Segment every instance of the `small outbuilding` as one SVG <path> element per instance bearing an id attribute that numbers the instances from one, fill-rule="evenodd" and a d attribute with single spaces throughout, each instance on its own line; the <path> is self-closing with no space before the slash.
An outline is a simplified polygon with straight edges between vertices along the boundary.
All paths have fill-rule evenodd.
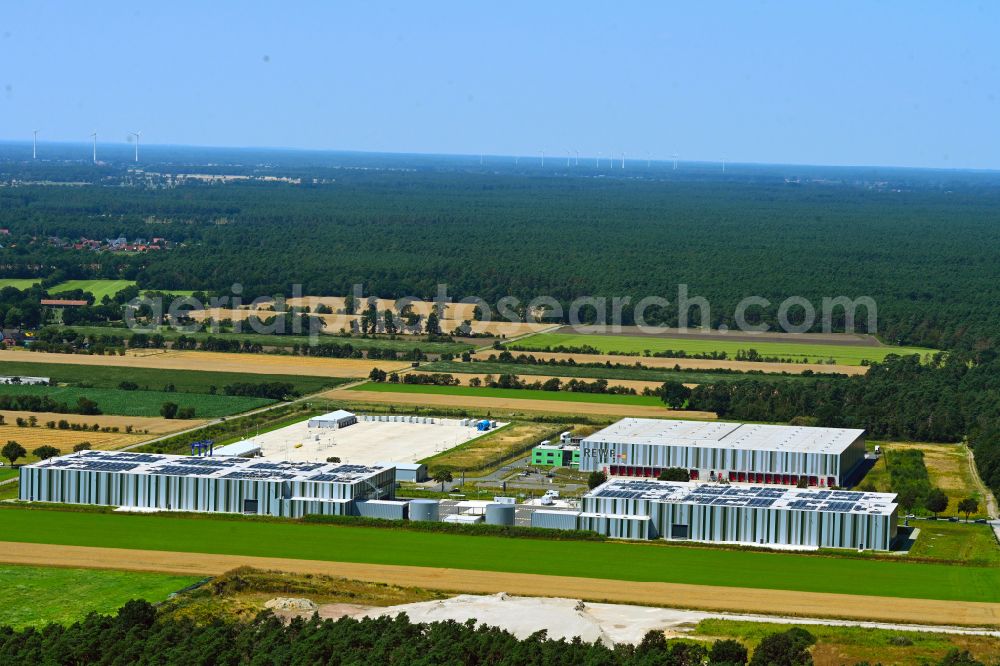
<path id="1" fill-rule="evenodd" d="M 358 423 L 357 415 L 342 409 L 308 419 L 308 428 L 342 428 Z"/>
<path id="2" fill-rule="evenodd" d="M 379 462 L 377 465 L 388 467 L 393 466 L 396 470 L 396 474 L 395 478 L 396 482 L 422 482 L 428 480 L 428 471 L 426 465 L 419 463 Z"/>

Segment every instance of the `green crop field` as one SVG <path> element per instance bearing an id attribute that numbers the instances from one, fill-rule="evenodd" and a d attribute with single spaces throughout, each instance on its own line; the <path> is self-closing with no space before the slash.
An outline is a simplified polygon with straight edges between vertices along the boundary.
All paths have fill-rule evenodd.
<path id="1" fill-rule="evenodd" d="M 301 394 L 308 394 L 334 387 L 351 380 L 347 379 L 291 375 L 281 375 L 185 370 L 149 369 L 143 368 L 6 361 L 0 355 L 0 376 L 43 376 L 61 384 L 83 384 L 97 388 L 116 389 L 122 381 L 131 381 L 143 388 L 158 390 L 172 383 L 178 392 L 208 393 L 213 385 L 220 394 L 226 385 L 241 382 L 258 384 L 268 382 L 290 382 Z"/>
<path id="2" fill-rule="evenodd" d="M 663 402 L 657 397 L 633 395 L 624 395 L 559 391 L 549 391 L 518 389 L 480 388 L 461 386 L 445 386 L 410 384 L 378 383 L 367 382 L 350 388 L 347 390 L 384 392 L 391 393 L 430 394 L 541 400 L 562 401 L 588 403 L 600 403 L 630 405 L 663 406 Z"/>
<path id="3" fill-rule="evenodd" d="M 24 290 L 30 288 L 32 285 L 37 284 L 41 281 L 34 278 L 0 278 L 0 288 L 9 287 L 13 287 L 19 290 Z"/>
<path id="4" fill-rule="evenodd" d="M 195 408 L 195 418 L 211 418 L 235 414 L 273 403 L 270 399 L 247 397 L 144 390 L 128 391 L 123 390 L 73 387 L 54 387 L 34 385 L 0 385 L 0 395 L 44 395 L 73 408 L 81 396 L 95 401 L 103 414 L 127 416 L 159 416 L 161 406 L 166 402 L 176 403 L 180 408 L 191 407 Z"/>
<path id="5" fill-rule="evenodd" d="M 50 288 L 48 291 L 52 295 L 64 292 L 76 290 L 81 290 L 92 294 L 97 302 L 101 301 L 105 295 L 113 298 L 119 291 L 135 284 L 135 282 L 130 280 L 105 280 L 95 279 L 93 280 L 69 280 L 58 284 Z"/>
<path id="6" fill-rule="evenodd" d="M 457 354 L 474 348 L 471 344 L 452 342 L 432 342 L 404 337 L 394 339 L 382 338 L 345 337 L 335 335 L 321 334 L 317 339 L 319 343 L 344 345 L 349 344 L 354 348 L 360 350 L 377 349 L 382 350 L 389 349 L 402 353 L 417 349 L 425 353 L 435 354 L 448 353 Z M 257 343 L 269 347 L 291 347 L 295 345 L 310 345 L 313 339 L 306 335 L 274 335 L 249 332 L 212 334 L 207 332 L 186 333 L 163 326 L 158 332 L 167 340 L 174 340 L 182 335 L 201 341 L 209 337 L 224 340 L 237 340 L 241 342 Z M 107 335 L 128 338 L 134 333 L 125 327 L 89 326 L 72 326 L 66 327 L 84 335 Z"/>
<path id="7" fill-rule="evenodd" d="M 862 361 L 879 361 L 889 354 L 933 354 L 935 350 L 912 347 L 831 345 L 821 344 L 786 343 L 766 341 L 752 343 L 737 341 L 631 336 L 612 336 L 580 334 L 544 333 L 531 336 L 508 345 L 512 349 L 531 351 L 544 351 L 559 347 L 594 347 L 601 353 L 643 354 L 647 350 L 652 353 L 668 351 L 682 351 L 689 355 L 725 352 L 728 359 L 735 359 L 738 352 L 753 349 L 763 356 L 785 358 L 797 361 L 807 358 L 809 362 L 824 362 L 831 358 L 839 365 L 860 365 Z"/>
<path id="8" fill-rule="evenodd" d="M 554 575 L 566 575 L 566 562 L 572 562 L 574 576 L 615 580 L 650 581 L 930 599 L 1000 602 L 1000 568 L 905 562 L 885 559 L 847 558 L 618 542 L 579 542 L 476 536 L 276 521 L 245 520 L 238 517 L 194 517 L 78 512 L 2 507 L 3 539 L 22 542 L 326 560 Z"/>
<path id="9" fill-rule="evenodd" d="M 0 626 L 20 627 L 53 623 L 68 624 L 82 619 L 90 612 L 112 614 L 128 600 L 141 598 L 153 602 L 163 601 L 170 594 L 196 582 L 200 578 L 141 572 L 40 567 L 0 564 Z"/>
<path id="10" fill-rule="evenodd" d="M 792 381 L 816 381 L 816 378 L 794 374 L 724 372 L 719 373 L 690 371 L 680 371 L 664 368 L 605 367 L 598 366 L 592 367 L 578 365 L 523 364 L 480 361 L 470 362 L 438 361 L 421 365 L 420 371 L 460 374 L 465 373 L 498 375 L 503 374 L 514 374 L 520 376 L 555 376 L 588 379 L 662 381 L 675 381 L 684 383 L 705 384 L 726 381 L 738 381 L 748 379 L 771 382 Z"/>

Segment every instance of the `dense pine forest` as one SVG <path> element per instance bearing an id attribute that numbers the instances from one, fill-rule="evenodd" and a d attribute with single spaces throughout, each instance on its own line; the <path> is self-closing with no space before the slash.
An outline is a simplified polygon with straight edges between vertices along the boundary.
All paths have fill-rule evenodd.
<path id="1" fill-rule="evenodd" d="M 74 187 L 31 185 L 0 188 L 0 227 L 10 230 L 0 251 L 0 277 L 135 278 L 143 288 L 199 290 L 226 293 L 234 282 L 243 285 L 245 297 L 289 293 L 291 283 L 302 283 L 305 294 L 345 294 L 356 283 L 372 295 L 434 297 L 437 283 L 447 283 L 451 298 L 478 296 L 492 304 L 510 294 L 524 301 L 546 294 L 565 304 L 578 296 L 665 297 L 675 304 L 679 283 L 711 303 L 711 324 L 731 326 L 738 301 L 759 294 L 773 303 L 761 311 L 760 320 L 774 325 L 778 304 L 790 296 L 803 296 L 819 309 L 822 297 L 871 297 L 878 305 L 878 333 L 885 341 L 942 348 L 981 348 L 994 339 L 1000 314 L 1000 189 L 984 179 L 915 180 L 819 179 L 788 182 L 771 174 L 729 178 L 674 178 L 653 174 L 608 178 L 462 170 L 339 170 L 294 168 L 304 184 L 248 182 L 217 185 L 187 183 L 174 187 L 121 187 L 130 175 L 114 172 L 93 184 Z M 164 237 L 176 245 L 171 251 L 132 255 L 57 248 L 46 238 L 118 237 Z M 653 323 L 676 324 L 676 307 L 648 312 Z M 625 324 L 630 321 L 631 306 L 624 307 Z"/>
<path id="2" fill-rule="evenodd" d="M 508 295 L 526 301 L 547 294 L 565 303 L 578 296 L 665 297 L 674 304 L 679 283 L 710 302 L 712 326 L 731 325 L 737 302 L 754 294 L 771 300 L 758 319 L 774 325 L 779 302 L 800 295 L 819 307 L 822 297 L 871 297 L 878 304 L 878 336 L 887 342 L 935 347 L 948 352 L 923 365 L 915 358 L 887 359 L 862 377 L 803 382 L 724 381 L 697 387 L 688 407 L 715 411 L 725 418 L 772 421 L 804 420 L 822 425 L 866 428 L 873 436 L 946 442 L 969 438 L 985 482 L 1000 493 L 1000 365 L 996 353 L 1000 300 L 1000 184 L 996 175 L 948 172 L 750 168 L 724 179 L 703 170 L 679 174 L 663 169 L 613 173 L 593 170 L 480 169 L 452 158 L 354 156 L 348 166 L 278 156 L 285 166 L 200 165 L 171 156 L 171 162 L 139 172 L 117 167 L 1 163 L 0 212 L 0 278 L 39 277 L 44 287 L 71 278 L 134 278 L 141 288 L 199 290 L 226 295 L 234 282 L 243 285 L 243 298 L 289 293 L 292 283 L 301 283 L 305 294 L 346 294 L 355 283 L 364 285 L 366 295 L 433 297 L 442 282 L 454 300 L 477 295 L 491 304 Z M 51 239 L 166 237 L 172 248 L 160 252 L 122 253 L 74 249 Z M 293 176 L 302 182 L 170 183 L 155 171 Z M 7 326 L 38 318 L 38 290 L 24 293 L 6 288 L 1 313 Z M 95 322 L 114 319 L 122 298 L 83 310 Z M 676 308 L 651 312 L 659 323 L 676 324 Z M 50 181 L 73 181 L 81 184 L 54 186 Z"/>

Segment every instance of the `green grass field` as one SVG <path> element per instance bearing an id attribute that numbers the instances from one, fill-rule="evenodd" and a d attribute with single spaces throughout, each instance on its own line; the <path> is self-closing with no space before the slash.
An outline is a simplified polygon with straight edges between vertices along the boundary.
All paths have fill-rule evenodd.
<path id="1" fill-rule="evenodd" d="M 466 373 L 481 374 L 513 374 L 526 377 L 535 376 L 556 376 L 588 379 L 662 381 L 676 381 L 684 383 L 705 384 L 727 381 L 737 381 L 749 379 L 768 382 L 797 381 L 816 381 L 816 378 L 794 374 L 736 373 L 720 373 L 689 371 L 678 371 L 667 368 L 591 367 L 576 365 L 520 364 L 480 361 L 470 362 L 439 361 L 421 365 L 421 371 L 460 374 Z"/>
<path id="2" fill-rule="evenodd" d="M 460 386 L 445 386 L 410 384 L 377 383 L 367 382 L 347 390 L 386 392 L 385 393 L 431 394 L 540 400 L 631 405 L 664 406 L 660 398 L 634 395 L 623 395 L 558 391 L 550 391 L 515 389 L 483 388 Z"/>
<path id="3" fill-rule="evenodd" d="M 141 368 L 5 361 L 0 354 L 0 376 L 43 376 L 61 384 L 84 384 L 98 388 L 116 389 L 122 381 L 131 381 L 144 388 L 156 390 L 173 383 L 177 392 L 209 393 L 212 385 L 221 393 L 225 385 L 241 382 L 251 383 L 280 382 L 292 383 L 301 394 L 308 394 L 334 387 L 351 380 L 347 379 L 291 375 L 280 375 L 182 370 L 150 369 Z"/>
<path id="4" fill-rule="evenodd" d="M 91 612 L 112 614 L 129 599 L 145 599 L 152 602 L 162 601 L 170 594 L 196 582 L 200 578 L 141 572 L 39 567 L 0 564 L 0 626 L 12 626 L 16 628 L 54 623 L 67 624 L 80 620 Z"/>
<path id="5" fill-rule="evenodd" d="M 457 354 L 472 349 L 472 345 L 454 342 L 432 342 L 402 338 L 392 339 L 382 338 L 342 337 L 335 335 L 322 334 L 318 338 L 319 343 L 344 345 L 349 344 L 354 348 L 359 350 L 378 349 L 391 349 L 401 353 L 417 349 L 425 353 L 434 354 L 448 353 Z M 206 332 L 185 333 L 164 326 L 158 333 L 168 340 L 173 340 L 183 335 L 200 341 L 210 337 L 222 340 L 236 340 L 243 342 L 257 343 L 270 347 L 288 347 L 311 344 L 311 337 L 304 335 L 274 335 L 249 332 L 239 333 L 221 333 L 213 334 Z M 66 327 L 84 335 L 108 335 L 127 338 L 133 334 L 131 330 L 121 327 L 72 326 Z"/>
<path id="6" fill-rule="evenodd" d="M 180 408 L 191 407 L 196 409 L 195 418 L 211 418 L 235 414 L 273 403 L 273 399 L 160 391 L 126 391 L 114 389 L 67 387 L 0 385 L 0 395 L 46 395 L 73 408 L 81 396 L 97 402 L 102 414 L 129 416 L 160 416 L 160 408 L 166 402 L 176 403 Z"/>
<path id="7" fill-rule="evenodd" d="M 30 288 L 32 285 L 40 283 L 40 279 L 30 278 L 0 278 L 0 288 L 9 287 L 13 287 L 19 290 L 24 290 Z"/>
<path id="8" fill-rule="evenodd" d="M 688 354 L 726 352 L 728 359 L 734 359 L 740 350 L 754 349 L 763 356 L 793 359 L 798 362 L 805 357 L 810 362 L 824 362 L 829 358 L 842 365 L 860 365 L 863 360 L 872 361 L 882 360 L 887 354 L 930 354 L 936 350 L 910 347 L 884 347 L 786 343 L 765 341 L 750 343 L 740 341 L 710 340 L 632 336 L 611 336 L 580 334 L 543 333 L 531 336 L 508 345 L 511 349 L 530 351 L 545 351 L 559 346 L 568 347 L 591 346 L 606 354 L 621 353 L 642 355 L 646 350 L 654 353 L 670 350 L 683 351 Z"/>
<path id="9" fill-rule="evenodd" d="M 58 284 L 47 290 L 52 295 L 60 293 L 80 289 L 93 295 L 96 302 L 100 302 L 104 296 L 114 297 L 119 291 L 135 284 L 135 281 L 125 280 L 69 280 Z"/>
<path id="10" fill-rule="evenodd" d="M 14 469 L 10 467 L 5 466 L 0 468 L 0 481 L 2 481 L 13 478 L 17 477 L 19 474 L 18 470 Z"/>
<path id="11" fill-rule="evenodd" d="M 990 526 L 972 523 L 924 520 L 910 520 L 911 527 L 918 528 L 920 532 L 910 552 L 911 556 L 915 557 L 968 562 L 992 566 L 1000 566 L 1000 548 Z"/>
<path id="12" fill-rule="evenodd" d="M 237 517 L 191 517 L 79 512 L 4 507 L 0 509 L 3 539 L 22 542 L 311 559 L 554 575 L 571 575 L 614 580 L 651 581 L 931 599 L 1000 602 L 1000 568 L 945 565 L 878 559 L 822 557 L 789 553 L 772 553 L 621 542 L 564 542 L 271 521 L 244 520 Z"/>

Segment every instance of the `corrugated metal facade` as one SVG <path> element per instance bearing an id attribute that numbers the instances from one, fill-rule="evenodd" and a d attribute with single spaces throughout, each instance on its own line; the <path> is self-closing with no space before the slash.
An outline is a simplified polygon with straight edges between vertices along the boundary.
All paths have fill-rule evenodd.
<path id="1" fill-rule="evenodd" d="M 579 512 L 542 510 L 536 510 L 531 513 L 531 526 L 539 528 L 573 530 L 578 529 L 578 522 Z"/>
<path id="2" fill-rule="evenodd" d="M 710 542 L 726 542 L 753 545 L 781 545 L 798 547 L 849 548 L 889 550 L 897 532 L 897 516 L 895 510 L 891 515 L 820 511 L 809 511 L 781 508 L 759 508 L 735 506 L 707 506 L 661 502 L 652 500 L 592 497 L 583 497 L 583 514 L 600 514 L 608 517 L 607 530 L 599 529 L 600 533 L 613 536 L 632 527 L 614 525 L 619 516 L 648 517 L 651 522 L 649 538 L 677 539 Z M 604 528 L 605 523 L 590 523 Z M 594 529 L 584 526 L 581 518 L 581 529 Z"/>
<path id="3" fill-rule="evenodd" d="M 295 517 L 310 513 L 335 514 L 354 513 L 353 500 L 373 498 L 384 499 L 394 497 L 395 473 L 392 468 L 381 470 L 370 477 L 352 482 L 245 480 L 145 473 L 107 472 L 26 466 L 20 469 L 20 496 L 22 500 L 160 509 L 166 510 L 247 513 Z M 328 500 L 346 500 L 342 502 L 332 502 Z"/>
<path id="4" fill-rule="evenodd" d="M 832 477 L 838 485 L 842 480 L 842 474 L 849 472 L 864 455 L 864 439 L 860 438 L 840 454 L 830 454 L 788 451 L 747 450 L 706 446 L 678 446 L 667 444 L 628 444 L 590 441 L 584 439 L 581 445 L 581 471 L 593 471 L 617 468 L 659 470 L 674 467 L 696 470 L 705 478 L 713 471 L 716 475 L 747 474 L 803 476 L 826 480 Z"/>

